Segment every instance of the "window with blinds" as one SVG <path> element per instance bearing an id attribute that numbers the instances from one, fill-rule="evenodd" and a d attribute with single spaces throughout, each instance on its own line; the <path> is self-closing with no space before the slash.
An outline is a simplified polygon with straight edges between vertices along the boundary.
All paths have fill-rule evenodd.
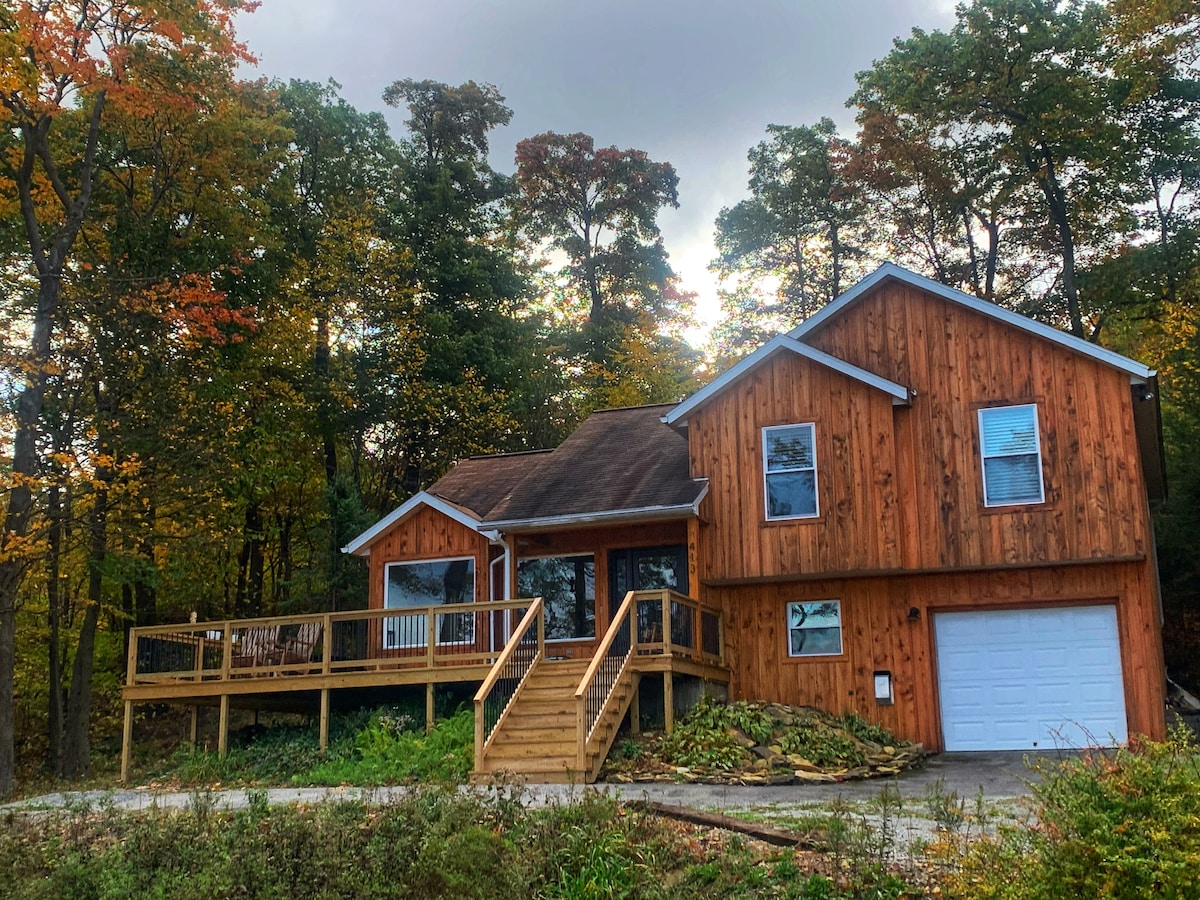
<path id="1" fill-rule="evenodd" d="M 1039 503 L 1044 502 L 1044 494 L 1036 404 L 980 409 L 978 413 L 985 506 Z"/>
<path id="2" fill-rule="evenodd" d="M 818 516 L 817 483 L 814 424 L 770 426 L 763 429 L 764 478 L 767 519 L 808 518 Z"/>

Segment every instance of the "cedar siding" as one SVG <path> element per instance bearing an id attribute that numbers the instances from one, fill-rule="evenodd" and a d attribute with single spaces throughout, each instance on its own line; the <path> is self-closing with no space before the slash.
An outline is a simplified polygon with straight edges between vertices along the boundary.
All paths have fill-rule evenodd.
<path id="1" fill-rule="evenodd" d="M 488 581 L 489 542 L 486 537 L 430 507 L 423 506 L 396 524 L 372 543 L 369 558 L 369 609 L 382 609 L 384 604 L 385 568 L 388 563 L 472 556 L 475 560 L 475 600 L 480 601 L 490 599 Z"/>
<path id="2" fill-rule="evenodd" d="M 1116 604 L 1129 732 L 1159 736 L 1163 734 L 1162 657 L 1156 608 L 1144 600 L 1154 593 L 1147 566 L 1136 563 L 1111 563 L 948 574 L 850 578 L 708 589 L 705 598 L 725 611 L 727 655 L 732 662 L 730 696 L 736 699 L 768 698 L 783 703 L 812 706 L 838 713 L 855 712 L 935 751 L 942 747 L 932 618 L 939 611 L 1052 606 Z M 839 599 L 842 605 L 843 654 L 836 657 L 793 658 L 788 656 L 785 611 L 788 601 Z M 889 670 L 894 678 L 895 705 L 879 707 L 873 699 L 872 672 Z M 916 608 L 918 617 L 910 621 L 909 610 Z"/>
<path id="3" fill-rule="evenodd" d="M 709 478 L 709 494 L 701 509 L 699 569 L 701 582 L 780 577 L 799 573 L 894 569 L 900 566 L 896 493 L 893 406 L 890 396 L 840 373 L 790 353 L 774 354 L 691 416 L 688 426 L 693 476 Z M 819 516 L 811 519 L 766 521 L 761 430 L 765 426 L 814 422 Z"/>
<path id="4" fill-rule="evenodd" d="M 700 598 L 724 610 L 732 698 L 765 699 L 860 714 L 936 751 L 943 747 L 934 620 L 939 611 L 1026 609 L 1080 605 L 1115 607 L 1129 733 L 1162 737 L 1164 689 L 1157 583 L 1129 372 L 899 279 L 887 279 L 802 335 L 803 343 L 910 390 L 911 405 L 894 407 L 890 395 L 796 354 L 774 352 L 687 413 L 692 477 L 710 480 L 697 531 Z M 984 505 L 978 415 L 980 407 L 1036 404 L 1045 502 L 988 508 Z M 764 508 L 762 427 L 814 422 L 819 516 L 767 522 Z M 838 656 L 790 657 L 787 644 L 786 606 L 789 601 L 840 600 L 844 651 Z M 896 704 L 877 705 L 871 680 L 875 670 L 892 673 Z"/>
<path id="5" fill-rule="evenodd" d="M 915 390 L 912 407 L 896 413 L 896 463 L 903 516 L 899 535 L 904 569 L 929 569 L 1096 559 L 1127 559 L 1145 556 L 1150 548 L 1147 500 L 1136 437 L 1128 375 L 1031 334 L 898 282 L 888 282 L 804 339 L 816 347 Z M 1037 403 L 1046 501 L 1036 505 L 987 509 L 983 503 L 976 414 L 979 407 Z"/>

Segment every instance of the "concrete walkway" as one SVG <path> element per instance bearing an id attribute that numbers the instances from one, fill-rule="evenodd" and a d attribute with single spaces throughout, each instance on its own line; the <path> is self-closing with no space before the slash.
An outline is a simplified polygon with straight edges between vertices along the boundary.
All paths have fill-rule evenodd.
<path id="1" fill-rule="evenodd" d="M 877 798 L 887 785 L 895 786 L 906 808 L 918 806 L 932 790 L 955 795 L 971 806 L 979 796 L 991 804 L 1015 801 L 1028 795 L 1036 775 L 1026 767 L 1026 753 L 988 753 L 984 754 L 945 754 L 929 758 L 923 767 L 894 777 L 832 784 L 810 784 L 775 786 L 742 786 L 656 783 L 622 784 L 598 784 L 587 787 L 627 800 L 647 800 L 706 810 L 736 811 L 767 807 L 778 809 L 824 807 L 840 798 L 853 804 L 868 803 Z M 215 791 L 166 791 L 135 788 L 106 791 L 61 792 L 39 796 L 0 806 L 0 811 L 29 811 L 103 806 L 116 809 L 187 808 L 198 793 L 208 796 L 216 809 L 237 809 L 249 805 L 248 794 L 261 790 L 241 788 Z M 390 796 L 401 796 L 410 788 L 386 786 L 374 788 L 262 788 L 273 806 L 292 803 L 309 804 L 346 799 L 386 802 Z M 583 786 L 529 785 L 523 791 L 528 805 L 563 802 L 582 794 Z"/>

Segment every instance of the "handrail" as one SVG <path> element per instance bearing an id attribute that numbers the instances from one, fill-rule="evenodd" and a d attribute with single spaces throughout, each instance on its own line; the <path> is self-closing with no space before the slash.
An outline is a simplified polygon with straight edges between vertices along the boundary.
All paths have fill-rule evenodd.
<path id="1" fill-rule="evenodd" d="M 637 632 L 631 611 L 635 608 L 639 592 L 629 591 L 613 617 L 612 621 L 575 692 L 578 765 L 580 771 L 586 771 L 586 751 L 594 731 L 607 706 L 610 698 L 625 672 L 637 646 Z M 617 643 L 624 633 L 624 647 Z M 615 645 L 617 652 L 612 653 Z"/>
<path id="2" fill-rule="evenodd" d="M 528 602 L 528 609 L 475 695 L 475 768 L 480 768 L 486 751 L 536 663 L 544 657 L 545 629 L 542 598 L 538 597 Z M 503 699 L 493 721 L 487 722 L 487 703 L 501 678 L 517 679 Z M 523 647 L 528 649 L 528 633 L 536 623 L 536 634 L 533 654 L 523 658 L 517 655 Z"/>

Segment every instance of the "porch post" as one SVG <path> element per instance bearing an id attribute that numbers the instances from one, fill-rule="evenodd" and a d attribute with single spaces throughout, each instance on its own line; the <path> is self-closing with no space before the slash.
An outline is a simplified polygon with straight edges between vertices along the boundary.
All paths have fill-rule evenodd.
<path id="1" fill-rule="evenodd" d="M 133 702 L 126 700 L 124 706 L 124 718 L 121 763 L 121 783 L 124 785 L 128 783 L 128 775 L 130 762 L 131 750 L 133 715 Z"/>
<path id="2" fill-rule="evenodd" d="M 640 734 L 640 673 L 635 672 L 633 675 L 633 691 L 630 708 L 630 715 L 631 721 L 630 725 L 632 734 Z"/>
<path id="3" fill-rule="evenodd" d="M 426 684 L 426 733 L 430 732 L 434 726 L 435 714 L 434 710 L 435 690 L 435 684 L 431 681 Z"/>
<path id="4" fill-rule="evenodd" d="M 218 739 L 218 754 L 220 758 L 225 758 L 228 747 L 229 694 L 220 695 L 219 714 Z"/>
<path id="5" fill-rule="evenodd" d="M 323 756 L 326 754 L 328 743 L 329 717 L 330 705 L 330 692 L 329 688 L 322 688 L 320 694 L 319 739 L 319 753 Z"/>
<path id="6" fill-rule="evenodd" d="M 194 752 L 197 746 L 198 734 L 199 704 L 191 704 L 191 711 L 189 737 L 191 748 Z"/>
<path id="7" fill-rule="evenodd" d="M 674 725 L 673 694 L 673 674 L 669 669 L 663 673 L 664 699 L 664 728 L 667 733 L 672 733 Z"/>

